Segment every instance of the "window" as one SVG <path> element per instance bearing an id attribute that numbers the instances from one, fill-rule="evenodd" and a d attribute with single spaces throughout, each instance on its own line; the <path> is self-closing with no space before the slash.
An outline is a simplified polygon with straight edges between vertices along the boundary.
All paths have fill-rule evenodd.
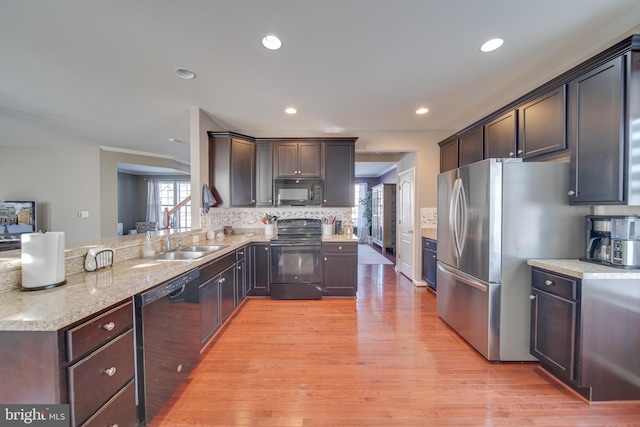
<path id="1" fill-rule="evenodd" d="M 160 192 L 160 197 L 161 211 L 164 212 L 165 208 L 171 210 L 185 199 L 191 195 L 190 181 L 163 180 L 159 180 Z M 191 228 L 191 200 L 171 215 L 169 219 L 169 228 Z"/>

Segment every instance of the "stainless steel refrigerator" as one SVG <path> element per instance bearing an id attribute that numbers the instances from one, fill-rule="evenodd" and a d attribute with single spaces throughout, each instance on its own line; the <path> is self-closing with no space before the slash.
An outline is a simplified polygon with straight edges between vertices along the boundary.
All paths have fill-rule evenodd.
<path id="1" fill-rule="evenodd" d="M 584 216 L 589 213 L 587 207 L 568 206 L 569 164 L 565 162 L 524 162 L 520 159 L 488 159 L 438 175 L 437 229 L 438 248 L 437 255 L 437 314 L 489 361 L 522 361 L 537 360 L 529 353 L 531 269 L 525 262 L 533 258 L 578 258 L 584 253 Z"/>

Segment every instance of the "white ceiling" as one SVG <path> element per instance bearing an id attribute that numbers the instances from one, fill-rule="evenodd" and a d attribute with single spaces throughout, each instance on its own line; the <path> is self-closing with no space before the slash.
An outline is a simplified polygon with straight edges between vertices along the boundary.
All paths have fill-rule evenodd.
<path id="1" fill-rule="evenodd" d="M 199 107 L 222 128 L 254 136 L 300 136 L 337 135 L 358 136 L 359 130 L 459 130 L 627 36 L 640 22 L 640 0 L 327 0 L 187 0 L 84 0 L 0 0 L 0 145 L 76 144 L 87 143 L 167 155 L 189 165 L 189 107 Z M 275 52 L 264 49 L 259 42 L 266 33 L 275 33 L 282 39 L 283 47 Z M 494 36 L 506 39 L 503 47 L 491 54 L 480 53 L 479 44 Z M 198 78 L 188 81 L 176 77 L 175 69 L 181 67 L 194 71 Z M 286 115 L 283 108 L 294 105 L 299 111 L 294 117 Z M 414 113 L 420 105 L 431 109 L 424 117 Z M 188 143 L 170 143 L 170 136 Z"/>

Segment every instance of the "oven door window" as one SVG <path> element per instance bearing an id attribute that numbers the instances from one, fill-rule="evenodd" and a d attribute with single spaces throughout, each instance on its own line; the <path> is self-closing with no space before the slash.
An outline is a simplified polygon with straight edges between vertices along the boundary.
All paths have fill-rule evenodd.
<path id="1" fill-rule="evenodd" d="M 305 283 L 321 283 L 320 270 L 321 245 L 303 245 L 299 246 L 271 246 L 271 263 L 272 283 L 284 283 L 288 284 Z"/>

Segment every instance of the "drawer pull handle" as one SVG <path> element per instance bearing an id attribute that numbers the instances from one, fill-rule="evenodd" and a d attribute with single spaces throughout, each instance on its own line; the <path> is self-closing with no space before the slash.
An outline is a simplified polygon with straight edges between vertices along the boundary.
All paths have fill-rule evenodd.
<path id="1" fill-rule="evenodd" d="M 110 426 L 108 427 L 119 427 L 118 424 L 114 424 Z"/>
<path id="2" fill-rule="evenodd" d="M 104 369 L 103 372 L 106 375 L 110 377 L 114 376 L 117 370 L 116 367 L 109 367 L 111 368 Z"/>
<path id="3" fill-rule="evenodd" d="M 529 298 L 531 300 L 535 300 L 536 298 L 536 296 L 532 295 L 530 295 Z"/>
<path id="4" fill-rule="evenodd" d="M 545 285 L 550 286 L 554 285 L 555 283 L 552 281 L 547 279 L 546 281 L 545 279 Z"/>
<path id="5" fill-rule="evenodd" d="M 102 328 L 107 331 L 111 331 L 115 328 L 115 324 L 114 322 L 110 322 L 106 324 L 104 324 L 103 323 Z"/>

